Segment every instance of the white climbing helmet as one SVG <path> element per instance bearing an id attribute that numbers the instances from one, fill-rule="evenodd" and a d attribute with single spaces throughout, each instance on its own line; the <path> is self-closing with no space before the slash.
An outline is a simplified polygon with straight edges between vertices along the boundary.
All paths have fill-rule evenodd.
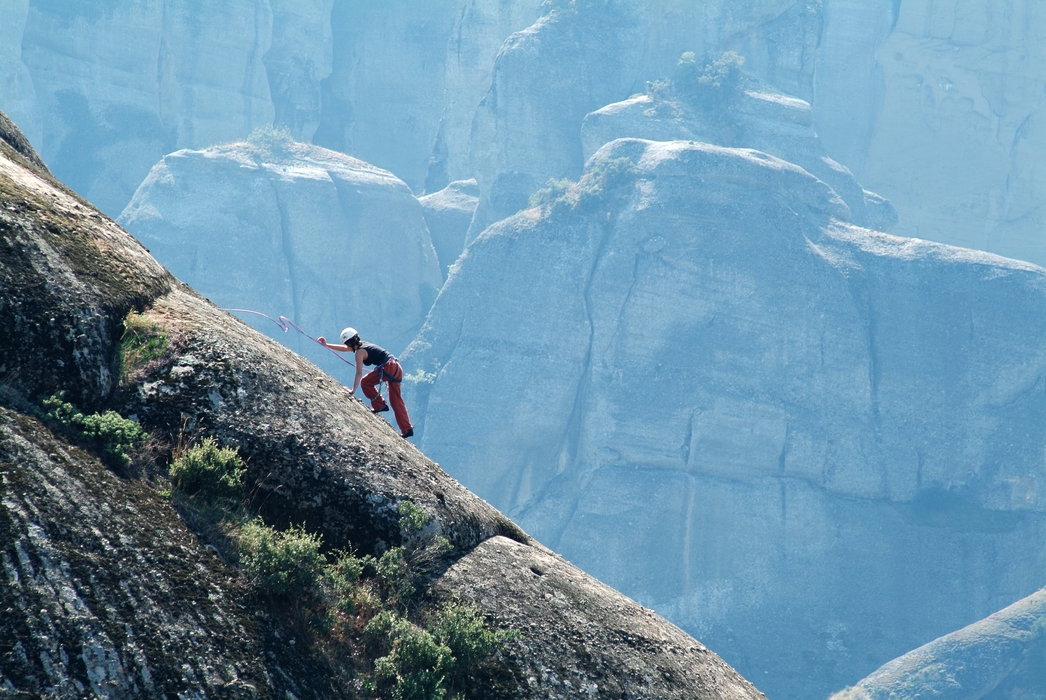
<path id="1" fill-rule="evenodd" d="M 358 335 L 357 331 L 351 327 L 347 327 L 341 332 L 340 336 L 341 342 L 344 344 L 349 340 Z"/>

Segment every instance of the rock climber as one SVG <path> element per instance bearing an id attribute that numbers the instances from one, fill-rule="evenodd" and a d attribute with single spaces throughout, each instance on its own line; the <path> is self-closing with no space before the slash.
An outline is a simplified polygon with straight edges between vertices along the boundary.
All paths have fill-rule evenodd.
<path id="1" fill-rule="evenodd" d="M 358 386 L 362 386 L 364 395 L 371 401 L 372 411 L 376 413 L 388 411 L 389 407 L 378 390 L 378 384 L 383 381 L 387 381 L 389 399 L 398 425 L 404 438 L 412 437 L 414 433 L 401 393 L 401 385 L 403 374 L 402 366 L 393 355 L 377 345 L 362 341 L 355 328 L 347 327 L 340 333 L 341 344 L 328 344 L 323 336 L 316 339 L 320 344 L 332 350 L 342 352 L 353 352 L 355 356 L 355 376 L 350 393 L 354 394 Z M 361 379 L 363 365 L 376 367 Z"/>

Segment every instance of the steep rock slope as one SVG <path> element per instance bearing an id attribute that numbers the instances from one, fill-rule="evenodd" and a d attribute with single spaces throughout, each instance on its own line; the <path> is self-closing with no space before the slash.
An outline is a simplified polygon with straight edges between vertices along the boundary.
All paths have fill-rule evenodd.
<path id="1" fill-rule="evenodd" d="M 1046 590 L 1041 590 L 980 621 L 935 640 L 888 663 L 853 687 L 834 695 L 832 700 L 870 700 L 901 697 L 933 697 L 945 700 L 1000 700 L 1007 698 L 1040 696 L 1046 686 Z"/>
<path id="2" fill-rule="evenodd" d="M 29 416 L 32 398 L 62 389 L 83 408 L 111 407 L 132 414 L 159 439 L 175 439 L 181 430 L 201 431 L 238 448 L 247 461 L 253 502 L 270 521 L 303 523 L 334 547 L 352 544 L 371 553 L 402 540 L 396 517 L 398 504 L 408 498 L 426 511 L 454 548 L 431 583 L 432 595 L 472 600 L 500 624 L 510 620 L 520 632 L 503 653 L 510 681 L 491 691 L 498 697 L 590 697 L 593 693 L 624 697 L 737 699 L 762 697 L 753 687 L 708 650 L 667 622 L 600 584 L 537 544 L 486 503 L 469 493 L 311 364 L 216 308 L 170 276 L 141 245 L 9 145 L 0 139 L 0 309 L 11 331 L 0 336 L 0 493 L 0 530 L 3 534 L 0 628 L 5 650 L 0 670 L 5 693 L 40 695 L 283 697 L 354 697 L 354 689 L 331 685 L 323 663 L 294 638 L 279 610 L 254 597 L 234 570 L 224 564 L 176 517 L 169 503 L 143 483 L 119 479 Z M 136 309 L 172 339 L 171 350 L 131 375 L 119 372 L 119 346 L 125 314 Z"/>
<path id="3" fill-rule="evenodd" d="M 147 247 L 168 269 L 223 308 L 250 308 L 274 317 L 285 315 L 314 336 L 325 335 L 336 342 L 337 332 L 347 324 L 358 328 L 365 336 L 395 352 L 405 347 L 417 331 L 443 280 L 419 204 L 404 183 L 392 174 L 351 157 L 311 145 L 278 142 L 269 146 L 243 142 L 199 151 L 179 151 L 164 157 L 152 170 L 118 220 Z M 257 316 L 244 316 L 254 326 L 351 383 L 351 371 L 329 351 L 296 332 L 282 333 L 277 325 Z"/>
<path id="4" fill-rule="evenodd" d="M 404 359 L 432 376 L 432 384 L 418 384 L 416 422 L 422 448 L 469 486 L 574 562 L 702 636 L 776 698 L 807 697 L 849 684 L 921 642 L 985 616 L 1041 586 L 1046 538 L 1042 453 L 1046 431 L 1046 352 L 1041 345 L 1046 307 L 1046 272 L 1027 263 L 864 230 L 847 223 L 849 210 L 832 189 L 794 165 L 755 151 L 693 143 L 623 139 L 601 148 L 579 185 L 543 210 L 529 209 L 488 229 L 468 247 Z M 615 189 L 600 181 L 616 158 L 630 158 L 636 170 Z"/>

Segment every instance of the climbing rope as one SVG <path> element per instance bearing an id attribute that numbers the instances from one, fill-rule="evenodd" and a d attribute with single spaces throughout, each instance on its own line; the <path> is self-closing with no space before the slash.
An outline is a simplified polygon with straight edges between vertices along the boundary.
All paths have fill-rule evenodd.
<path id="1" fill-rule="evenodd" d="M 286 317 L 281 315 L 276 319 L 263 313 L 254 310 L 233 308 L 225 308 L 224 311 L 235 313 L 245 313 L 260 316 L 271 321 L 281 328 L 284 332 L 288 332 L 292 327 L 307 338 L 334 354 L 338 359 L 355 368 L 355 364 L 344 358 L 343 354 L 324 345 L 307 333 L 295 323 Z"/>

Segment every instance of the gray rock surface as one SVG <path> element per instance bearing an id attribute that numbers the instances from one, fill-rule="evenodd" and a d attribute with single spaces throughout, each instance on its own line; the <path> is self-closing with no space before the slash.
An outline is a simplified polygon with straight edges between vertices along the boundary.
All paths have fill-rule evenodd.
<path id="1" fill-rule="evenodd" d="M 417 192 L 436 192 L 452 181 L 472 177 L 472 167 L 469 161 L 469 142 L 475 110 L 488 88 L 494 59 L 506 36 L 531 24 L 539 14 L 540 0 L 529 0 L 508 3 L 498 0 L 443 0 L 405 5 L 353 0 L 336 4 L 331 20 L 335 39 L 335 59 L 330 77 L 324 82 L 324 120 L 315 138 L 317 144 L 352 154 L 396 173 Z"/>
<path id="2" fill-rule="evenodd" d="M 445 278 L 450 267 L 464 250 L 466 236 L 477 205 L 478 197 L 478 185 L 474 179 L 453 182 L 438 192 L 417 198 L 422 207 L 428 229 Z"/>
<path id="3" fill-rule="evenodd" d="M 549 178 L 578 177 L 584 164 L 579 130 L 586 114 L 643 90 L 646 83 L 669 75 L 683 52 L 691 51 L 703 59 L 733 46 L 790 11 L 796 0 L 717 0 L 713 2 L 675 4 L 614 2 L 598 3 L 553 3 L 535 24 L 507 39 L 495 62 L 490 90 L 476 112 L 472 137 L 472 169 L 481 189 L 480 201 L 468 240 L 472 240 L 491 224 L 526 207 L 528 196 L 544 185 Z M 809 43 L 807 35 L 801 32 L 766 49 L 765 58 L 776 67 L 782 54 L 793 50 L 794 42 Z"/>
<path id="4" fill-rule="evenodd" d="M 352 324 L 368 339 L 397 354 L 415 335 L 441 285 L 442 277 L 420 207 L 407 186 L 392 174 L 343 154 L 306 144 L 265 145 L 243 142 L 199 151 L 182 150 L 165 156 L 152 170 L 118 220 L 170 270 L 223 308 L 243 308 L 291 319 L 314 338 L 323 335 L 335 343 L 342 328 Z M 293 329 L 285 333 L 277 325 L 261 317 L 246 314 L 243 319 L 351 384 L 353 370 L 331 353 Z"/>
<path id="5" fill-rule="evenodd" d="M 1042 493 L 1046 422 L 1044 324 L 1046 272 L 1035 266 L 982 253 L 877 233 L 848 224 L 849 210 L 833 190 L 798 167 L 759 152 L 693 143 L 619 140 L 598 151 L 589 169 L 597 173 L 600 160 L 629 156 L 637 170 L 620 189 L 584 206 L 527 210 L 488 229 L 468 247 L 404 359 L 433 380 L 417 384 L 415 420 L 422 449 L 467 485 L 570 560 L 675 620 L 780 699 L 827 695 L 922 642 L 979 619 L 1037 589 L 1046 560 L 1046 505 Z"/>
<path id="6" fill-rule="evenodd" d="M 853 224 L 888 232 L 897 222 L 897 214 L 891 205 L 880 197 L 863 189 L 848 170 L 830 157 L 811 127 L 811 111 L 808 102 L 776 92 L 771 86 L 749 79 L 730 102 L 713 112 L 697 108 L 681 100 L 665 101 L 644 94 L 604 107 L 586 116 L 582 125 L 581 138 L 586 160 L 605 144 L 618 138 L 634 137 L 655 140 L 694 140 L 722 146 L 759 150 L 801 167 L 834 189 L 850 208 Z"/>
<path id="7" fill-rule="evenodd" d="M 815 127 L 830 152 L 866 186 L 888 198 L 900 212 L 901 226 L 896 233 L 989 251 L 1046 265 L 1046 238 L 1042 237 L 1044 196 L 1041 184 L 1044 108 L 1040 88 L 1046 76 L 1041 40 L 1046 14 L 1038 3 L 1012 12 L 1010 3 L 991 0 L 975 3 L 945 0 L 910 2 L 831 0 L 825 3 L 825 28 L 816 63 Z"/>
<path id="8" fill-rule="evenodd" d="M 331 0 L 289 3 L 282 0 L 248 0 L 204 5 L 145 0 L 113 4 L 3 1 L 0 11 L 5 17 L 0 52 L 0 102 L 26 129 L 48 164 L 73 188 L 115 217 L 162 154 L 184 147 L 195 148 L 246 137 L 254 128 L 271 124 L 275 116 L 294 129 L 297 137 L 307 141 L 318 123 L 320 80 L 330 73 L 332 40 L 329 25 Z"/>
<path id="9" fill-rule="evenodd" d="M 462 487 L 312 364 L 249 328 L 174 279 L 136 241 L 14 150 L 4 137 L 0 142 L 0 305 L 9 332 L 0 336 L 0 578 L 0 642 L 5 650 L 0 669 L 4 696 L 32 696 L 337 698 L 359 697 L 358 689 L 331 683 L 331 663 L 307 642 L 300 613 L 254 595 L 239 571 L 222 562 L 173 510 L 170 501 L 145 481 L 121 479 L 31 417 L 30 397 L 63 389 L 84 408 L 112 408 L 136 417 L 158 446 L 194 430 L 235 446 L 246 461 L 251 503 L 273 524 L 302 523 L 332 547 L 352 545 L 371 554 L 403 540 L 398 521 L 398 505 L 407 498 L 428 513 L 433 532 L 444 534 L 454 547 L 428 584 L 435 601 L 472 596 L 499 620 L 521 624 L 499 659 L 508 678 L 493 698 L 585 698 L 612 688 L 627 697 L 756 700 L 764 696 L 710 651 L 661 618 L 603 586 L 533 541 L 500 513 Z M 124 319 L 134 308 L 171 339 L 168 351 L 132 373 L 117 373 Z M 489 697 L 488 688 L 467 688 L 469 697 Z M 542 578 L 513 588 L 523 577 Z"/>
<path id="10" fill-rule="evenodd" d="M 1005 698 L 1040 697 L 1046 688 L 1046 590 L 1041 590 L 980 621 L 928 643 L 888 663 L 854 686 L 832 696 L 833 700 L 872 700 L 903 697 L 932 697 L 944 700 L 1001 700 Z"/>

